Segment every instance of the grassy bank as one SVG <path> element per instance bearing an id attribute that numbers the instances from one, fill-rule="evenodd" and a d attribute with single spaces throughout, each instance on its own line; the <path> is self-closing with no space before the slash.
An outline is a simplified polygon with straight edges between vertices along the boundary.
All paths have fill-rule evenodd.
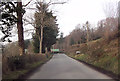
<path id="1" fill-rule="evenodd" d="M 14 63 L 17 61 L 15 59 L 17 58 L 14 58 L 14 59 L 15 61 L 13 63 L 13 60 L 12 61 L 12 63 L 10 62 L 6 63 L 5 65 L 3 63 L 3 66 L 6 66 L 5 68 L 3 67 L 4 68 L 3 71 L 2 79 L 5 81 L 9 79 L 12 79 L 10 80 L 14 79 L 18 79 L 25 76 L 31 71 L 35 69 L 45 63 L 49 60 L 51 60 L 49 59 L 53 57 L 51 56 L 50 54 L 48 58 L 46 58 L 46 55 L 41 55 L 38 54 L 34 55 L 29 55 L 23 56 L 26 58 L 22 59 L 24 62 L 25 63 L 23 64 L 22 65 L 25 67 L 21 67 L 21 66 L 21 62 L 23 63 L 22 61 L 20 61 L 19 62 L 19 64 L 17 64 L 17 66 L 15 66 L 15 64 L 14 65 L 14 68 L 13 65 L 11 69 L 11 67 L 8 63 L 9 63 L 13 64 Z M 20 58 L 19 56 L 19 60 L 20 60 Z M 18 67 L 20 65 L 19 69 Z M 6 60 L 9 61 L 10 61 L 10 60 Z M 12 59 L 13 59 L 13 58 L 10 58 Z M 5 63 L 5 60 L 4 61 Z"/>
<path id="2" fill-rule="evenodd" d="M 117 75 L 120 73 L 118 69 L 118 61 L 120 61 L 120 59 L 118 59 L 118 39 L 115 39 L 109 42 L 104 41 L 106 40 L 100 39 L 98 40 L 92 41 L 88 43 L 88 46 L 86 43 L 78 45 L 71 46 L 70 49 L 72 50 L 68 50 L 66 51 L 69 56 L 75 58 L 75 59 L 83 61 L 87 63 L 95 66 L 98 67 L 102 68 L 113 73 Z M 75 50 L 76 52 L 78 50 L 82 53 L 80 54 L 75 54 Z"/>

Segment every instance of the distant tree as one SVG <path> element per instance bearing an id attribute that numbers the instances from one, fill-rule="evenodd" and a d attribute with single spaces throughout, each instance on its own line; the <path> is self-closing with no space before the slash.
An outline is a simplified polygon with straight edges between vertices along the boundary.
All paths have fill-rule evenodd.
<path id="1" fill-rule="evenodd" d="M 62 40 L 63 38 L 63 32 L 61 32 L 60 37 Z"/>
<path id="2" fill-rule="evenodd" d="M 60 34 L 59 43 L 62 44 L 64 39 L 63 37 L 63 33 L 61 32 Z"/>
<path id="3" fill-rule="evenodd" d="M 118 6 L 118 2 L 114 2 L 110 1 L 109 2 L 105 4 L 104 9 L 103 7 L 106 17 L 104 24 L 105 27 L 104 32 L 104 38 L 109 41 L 117 36 L 118 36 L 118 23 L 119 13 L 118 9 L 119 11 Z M 111 13 L 111 11 L 112 11 L 112 12 Z"/>
<path id="4" fill-rule="evenodd" d="M 25 49 L 27 49 L 30 43 L 30 39 L 28 39 L 24 41 L 25 45 Z"/>
<path id="5" fill-rule="evenodd" d="M 118 35 L 118 18 L 106 18 L 104 25 L 105 23 L 104 27 L 105 26 L 104 34 L 104 38 L 109 41 L 110 40 L 117 37 Z"/>
<path id="6" fill-rule="evenodd" d="M 110 1 L 107 3 L 105 3 L 104 7 L 103 5 L 103 9 L 107 18 L 110 17 L 115 17 L 113 18 L 118 17 L 118 2 L 114 2 Z M 112 12 L 111 13 L 111 11 L 112 11 Z"/>
<path id="7" fill-rule="evenodd" d="M 34 53 L 39 53 L 39 42 L 40 44 L 38 36 L 35 34 L 33 34 L 33 49 Z"/>
<path id="8" fill-rule="evenodd" d="M 97 28 L 91 28 L 90 31 L 90 42 L 92 40 L 96 40 L 102 38 L 104 35 L 105 27 L 104 26 L 104 22 L 106 21 L 102 20 L 97 23 Z"/>
<path id="9" fill-rule="evenodd" d="M 64 39 L 63 35 L 64 35 L 62 31 L 60 34 L 60 38 L 58 39 L 59 43 L 59 48 L 62 52 L 64 44 Z"/>
<path id="10" fill-rule="evenodd" d="M 70 41 L 70 45 L 74 45 L 75 43 L 73 38 L 71 38 Z"/>
<path id="11" fill-rule="evenodd" d="M 80 44 L 80 42 L 79 40 L 77 44 Z"/>

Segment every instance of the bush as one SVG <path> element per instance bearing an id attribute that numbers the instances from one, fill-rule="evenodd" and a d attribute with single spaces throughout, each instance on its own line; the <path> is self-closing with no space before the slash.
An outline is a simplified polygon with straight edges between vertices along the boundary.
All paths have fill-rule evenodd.
<path id="1" fill-rule="evenodd" d="M 7 58 L 3 56 L 2 59 L 2 74 L 7 74 L 9 71 L 8 63 L 8 59 Z"/>
<path id="2" fill-rule="evenodd" d="M 12 43 L 8 44 L 7 44 L 4 49 L 4 56 L 18 56 L 19 54 L 19 48 L 17 42 Z"/>
<path id="3" fill-rule="evenodd" d="M 2 63 L 3 61 L 3 67 L 2 65 L 3 69 L 3 74 L 7 74 L 9 71 L 13 71 L 22 69 L 29 68 L 28 66 L 27 68 L 27 64 L 30 64 L 41 61 L 45 61 L 47 59 L 46 56 L 47 55 L 33 54 L 28 54 L 30 55 L 15 56 L 10 56 L 8 57 L 4 56 L 3 59 Z"/>
<path id="4" fill-rule="evenodd" d="M 24 56 L 10 56 L 12 57 L 8 57 L 8 67 L 9 67 L 11 71 L 13 71 L 17 69 L 24 69 L 26 64 L 26 60 Z"/>

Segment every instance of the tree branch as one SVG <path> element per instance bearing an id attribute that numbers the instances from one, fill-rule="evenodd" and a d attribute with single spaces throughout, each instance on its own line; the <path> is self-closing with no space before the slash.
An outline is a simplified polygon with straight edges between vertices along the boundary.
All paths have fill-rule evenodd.
<path id="1" fill-rule="evenodd" d="M 29 5 L 32 0 L 30 1 L 25 5 L 22 6 L 25 7 Z"/>
<path id="2" fill-rule="evenodd" d="M 65 4 L 67 2 L 58 2 L 54 3 L 49 4 L 51 5 L 61 4 Z"/>

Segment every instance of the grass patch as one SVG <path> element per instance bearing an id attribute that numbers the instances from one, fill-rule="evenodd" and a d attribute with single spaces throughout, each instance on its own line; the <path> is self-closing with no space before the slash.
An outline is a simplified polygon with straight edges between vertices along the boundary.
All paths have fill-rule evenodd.
<path id="1" fill-rule="evenodd" d="M 98 40 L 97 40 L 89 42 L 89 50 L 88 52 L 87 47 L 85 43 L 80 45 L 81 46 L 77 48 L 77 45 L 76 48 L 74 44 L 74 49 L 75 48 L 72 52 L 68 52 L 68 54 L 69 56 L 78 60 L 80 60 L 86 62 L 86 63 L 94 65 L 94 66 L 102 68 L 108 71 L 112 71 L 111 72 L 118 75 L 119 73 L 120 75 L 120 70 L 118 73 L 118 59 L 119 61 L 118 56 L 118 41 L 117 39 L 113 40 L 108 43 L 103 42 L 106 40 L 100 39 Z M 79 49 L 80 52 L 81 50 L 81 54 L 76 55 L 75 53 L 76 49 Z"/>

